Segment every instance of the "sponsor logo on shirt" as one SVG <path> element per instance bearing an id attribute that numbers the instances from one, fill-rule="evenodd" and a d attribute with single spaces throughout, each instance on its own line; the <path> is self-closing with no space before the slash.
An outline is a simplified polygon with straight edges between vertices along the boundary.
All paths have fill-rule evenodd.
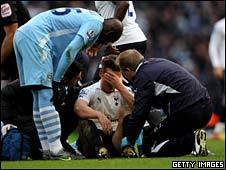
<path id="1" fill-rule="evenodd" d="M 92 39 L 95 35 L 95 34 L 93 30 L 89 30 L 87 33 L 87 39 Z"/>
<path id="2" fill-rule="evenodd" d="M 8 17 L 12 15 L 12 11 L 10 5 L 7 3 L 3 4 L 1 6 L 1 17 L 3 18 Z"/>
<path id="3" fill-rule="evenodd" d="M 86 89 L 82 89 L 80 92 L 79 97 L 83 98 L 86 94 L 87 96 L 87 90 Z"/>
<path id="4" fill-rule="evenodd" d="M 53 74 L 52 73 L 48 73 L 47 76 L 47 81 L 52 82 L 53 76 Z"/>

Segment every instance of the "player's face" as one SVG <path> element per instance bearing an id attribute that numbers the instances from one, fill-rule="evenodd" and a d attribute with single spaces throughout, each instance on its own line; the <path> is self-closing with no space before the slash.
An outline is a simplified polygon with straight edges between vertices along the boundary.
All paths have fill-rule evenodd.
<path id="1" fill-rule="evenodd" d="M 104 92 L 109 93 L 113 92 L 115 89 L 115 88 L 114 84 L 104 78 L 104 74 L 107 73 L 112 73 L 120 79 L 121 77 L 121 72 L 113 71 L 110 69 L 106 69 L 104 72 L 102 69 L 101 78 L 101 87 Z"/>

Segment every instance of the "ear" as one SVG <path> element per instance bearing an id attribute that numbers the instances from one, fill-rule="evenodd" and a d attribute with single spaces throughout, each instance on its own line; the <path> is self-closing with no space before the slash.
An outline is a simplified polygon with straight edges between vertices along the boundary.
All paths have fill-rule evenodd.
<path id="1" fill-rule="evenodd" d="M 102 77 L 104 73 L 102 68 L 101 70 L 100 68 L 99 75 L 101 77 Z"/>
<path id="2" fill-rule="evenodd" d="M 128 68 L 124 68 L 123 71 L 127 71 L 127 72 L 131 70 Z"/>
<path id="3" fill-rule="evenodd" d="M 108 36 L 114 36 L 115 32 L 115 31 L 110 30 L 106 33 L 107 35 Z"/>
<path id="4" fill-rule="evenodd" d="M 113 43 L 115 40 L 116 42 L 116 37 L 117 35 L 115 31 L 111 30 L 107 31 L 105 39 L 106 39 L 106 41 Z M 117 37 L 117 39 L 118 39 L 118 38 Z"/>

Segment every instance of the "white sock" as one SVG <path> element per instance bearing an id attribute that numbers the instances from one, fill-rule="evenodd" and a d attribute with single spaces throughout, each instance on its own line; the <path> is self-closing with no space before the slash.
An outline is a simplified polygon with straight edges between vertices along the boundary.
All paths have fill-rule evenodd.
<path id="1" fill-rule="evenodd" d="M 37 111 L 33 111 L 33 119 L 35 123 L 39 138 L 41 145 L 43 150 L 49 150 L 50 148 L 49 149 L 48 139 L 44 128 L 40 117 L 40 113 Z"/>
<path id="2" fill-rule="evenodd" d="M 44 140 L 40 141 L 43 151 L 47 151 L 50 150 L 49 143 L 48 145 L 48 140 Z"/>
<path id="3" fill-rule="evenodd" d="M 220 122 L 216 123 L 214 130 L 214 133 L 221 133 L 225 131 L 225 123 L 223 122 Z"/>
<path id="4" fill-rule="evenodd" d="M 50 149 L 50 150 L 54 155 L 58 155 L 57 154 L 61 149 L 63 149 L 63 147 L 61 143 L 60 139 L 57 140 L 51 143 L 49 143 Z"/>

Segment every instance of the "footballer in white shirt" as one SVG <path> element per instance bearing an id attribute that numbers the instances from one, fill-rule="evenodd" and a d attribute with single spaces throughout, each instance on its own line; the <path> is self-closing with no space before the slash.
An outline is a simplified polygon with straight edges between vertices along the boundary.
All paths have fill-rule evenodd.
<path id="1" fill-rule="evenodd" d="M 136 22 L 136 13 L 132 1 L 95 1 L 95 6 L 100 15 L 106 19 L 111 18 L 116 18 L 122 21 L 123 25 L 123 32 L 119 40 L 113 43 L 113 47 L 114 45 L 120 52 L 124 51 L 128 49 L 135 49 L 141 53 L 143 55 L 145 54 L 146 46 L 147 39 L 143 32 L 139 26 Z"/>
<path id="2" fill-rule="evenodd" d="M 115 62 L 116 55 L 110 55 L 102 59 L 102 67 L 100 71 L 100 81 L 81 90 L 78 99 L 75 104 L 74 109 L 78 116 L 83 119 L 78 125 L 78 129 L 79 137 L 77 141 L 78 150 L 87 158 L 94 158 L 99 157 L 104 158 L 109 156 L 109 153 L 112 157 L 116 156 L 120 156 L 120 147 L 122 135 L 122 124 L 124 116 L 130 113 L 132 109 L 133 103 L 133 94 L 130 88 L 123 85 L 121 75 L 120 69 Z"/>

